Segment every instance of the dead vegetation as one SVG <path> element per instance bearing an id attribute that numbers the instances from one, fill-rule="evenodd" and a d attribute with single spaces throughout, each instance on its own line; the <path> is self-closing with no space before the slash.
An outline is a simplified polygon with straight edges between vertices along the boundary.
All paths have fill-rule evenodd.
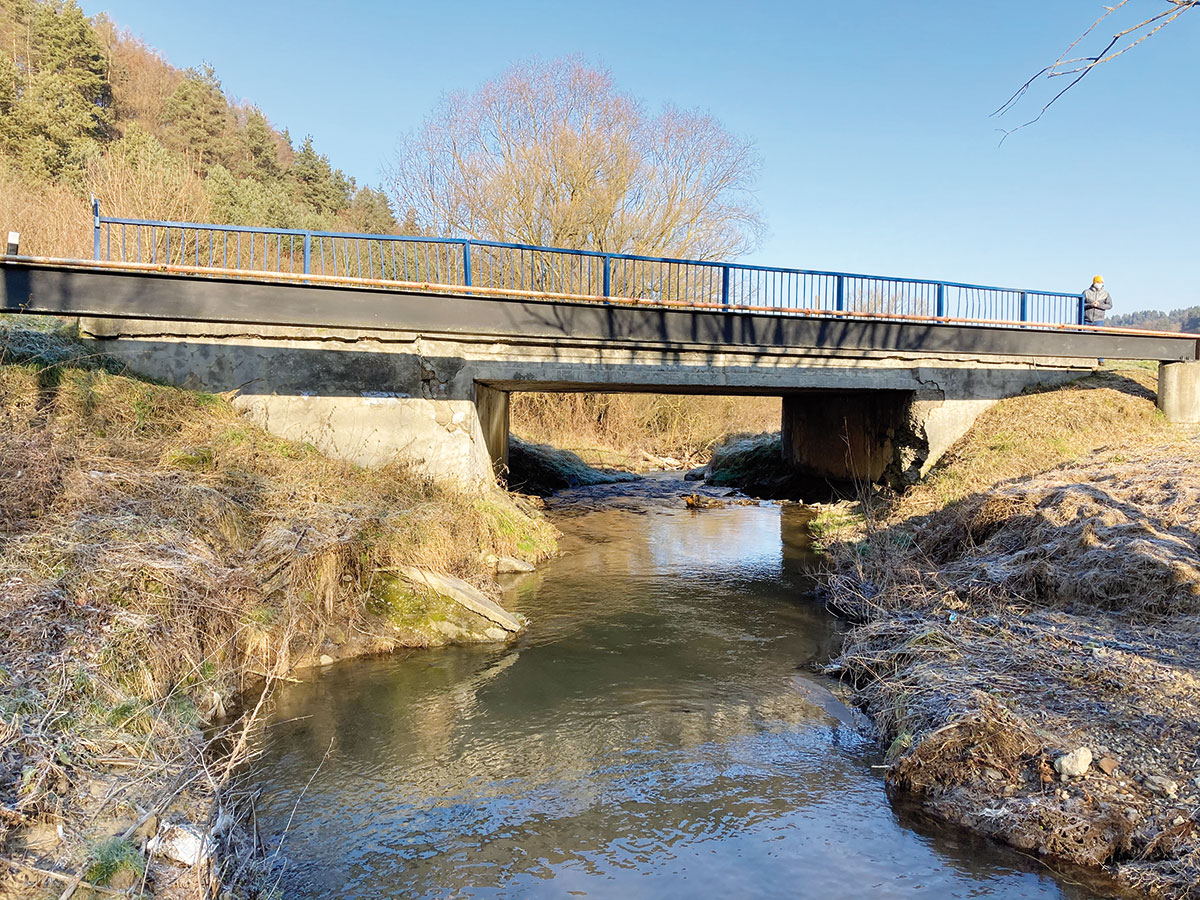
<path id="1" fill-rule="evenodd" d="M 1200 436 L 1168 425 L 1155 412 L 1145 389 L 1153 372 L 1100 375 L 1080 385 L 999 403 L 950 455 L 926 485 L 823 534 L 839 566 L 829 582 L 830 603 L 859 622 L 831 669 L 851 679 L 888 745 L 889 779 L 895 787 L 918 794 L 937 815 L 1030 851 L 1084 865 L 1103 866 L 1155 897 L 1200 897 L 1200 467 Z M 1090 749 L 1093 761 L 1078 778 L 1060 773 L 1061 757 L 1080 748 Z M 940 509 L 938 498 L 948 494 L 959 501 Z"/>
<path id="2" fill-rule="evenodd" d="M 241 421 L 224 398 L 174 389 L 122 376 L 105 360 L 91 358 L 67 336 L 0 327 L 0 730 L 0 855 L 26 865 L 0 877 L 5 890 L 31 890 L 44 879 L 27 871 L 28 865 L 61 873 L 85 873 L 105 840 L 143 841 L 150 817 L 203 818 L 229 771 L 212 770 L 207 752 L 214 737 L 236 748 L 240 731 L 204 730 L 265 676 L 336 657 L 446 642 L 446 621 L 464 613 L 432 596 L 398 589 L 390 573 L 405 565 L 419 565 L 457 576 L 492 592 L 490 553 L 534 560 L 552 551 L 553 529 L 506 494 L 468 496 L 397 467 L 363 470 L 323 457 L 309 447 L 271 437 Z M 152 865 L 140 879 L 161 888 L 174 879 L 164 868 Z"/>
<path id="3" fill-rule="evenodd" d="M 714 446 L 733 433 L 778 430 L 781 412 L 779 398 L 695 396 L 648 394 L 576 394 L 516 393 L 512 395 L 512 430 L 527 440 L 574 452 L 588 465 L 641 471 L 661 467 L 653 458 L 671 457 L 687 469 L 706 462 Z"/>

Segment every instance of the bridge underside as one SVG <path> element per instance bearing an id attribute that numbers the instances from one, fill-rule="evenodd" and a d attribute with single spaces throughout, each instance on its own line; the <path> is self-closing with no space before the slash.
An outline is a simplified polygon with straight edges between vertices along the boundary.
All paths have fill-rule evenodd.
<path id="1" fill-rule="evenodd" d="M 515 338 L 474 340 L 392 332 L 225 326 L 86 318 L 82 329 L 105 353 L 125 360 L 134 371 L 184 387 L 236 394 L 235 405 L 258 424 L 283 437 L 312 443 L 324 452 L 369 466 L 403 458 L 435 477 L 487 483 L 507 465 L 510 393 L 520 391 L 577 392 L 649 392 L 783 397 L 784 466 L 818 478 L 905 482 L 919 477 L 989 404 L 1035 385 L 1061 384 L 1091 369 L 1073 359 L 1017 360 L 999 357 L 860 351 L 849 354 L 818 350 L 726 348 L 576 340 L 570 344 Z"/>
<path id="2" fill-rule="evenodd" d="M 83 333 L 137 372 L 186 387 L 236 393 L 235 405 L 275 434 L 312 443 L 325 452 L 369 466 L 402 458 L 432 475 L 472 483 L 487 483 L 506 462 L 509 394 L 514 391 L 627 391 L 783 397 L 784 464 L 820 478 L 908 481 L 922 474 L 989 404 L 1037 385 L 1061 384 L 1090 370 L 1098 357 L 1175 360 L 1175 395 L 1196 418 L 1196 339 L 1013 328 L 980 328 L 925 321 L 860 320 L 433 295 L 157 275 L 67 271 L 6 261 L 0 264 L 0 310 L 80 317 Z"/>

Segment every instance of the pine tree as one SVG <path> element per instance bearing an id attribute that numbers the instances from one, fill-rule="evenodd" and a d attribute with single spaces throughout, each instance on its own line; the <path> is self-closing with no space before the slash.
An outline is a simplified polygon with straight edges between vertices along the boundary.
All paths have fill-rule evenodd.
<path id="1" fill-rule="evenodd" d="M 296 156 L 290 171 L 298 186 L 300 199 L 318 213 L 338 213 L 348 208 L 355 187 L 354 182 L 339 169 L 333 169 L 327 157 L 317 153 L 313 147 L 311 136 L 307 136 Z"/>
<path id="2" fill-rule="evenodd" d="M 162 115 L 162 124 L 166 126 L 167 145 L 189 157 L 198 171 L 205 172 L 210 167 L 223 162 L 228 148 L 225 138 L 229 122 L 229 106 L 213 68 L 205 63 L 201 70 L 189 70 L 186 78 L 167 99 Z"/>
<path id="3" fill-rule="evenodd" d="M 7 60 L 0 74 L 6 85 L 0 89 L 0 150 L 18 160 L 24 169 L 38 178 L 47 179 L 80 172 L 87 159 L 99 152 L 99 141 L 112 137 L 111 95 L 108 87 L 106 58 L 96 36 L 75 0 L 61 4 L 14 2 L 11 21 L 15 58 Z"/>
<path id="4" fill-rule="evenodd" d="M 240 134 L 241 139 L 249 158 L 248 174 L 261 181 L 272 181 L 279 177 L 281 170 L 278 158 L 277 136 L 260 110 L 252 109 Z"/>
<path id="5" fill-rule="evenodd" d="M 387 196 L 383 191 L 364 187 L 355 194 L 347 214 L 348 224 L 351 231 L 372 234 L 395 234 L 397 229 L 397 223 Z"/>

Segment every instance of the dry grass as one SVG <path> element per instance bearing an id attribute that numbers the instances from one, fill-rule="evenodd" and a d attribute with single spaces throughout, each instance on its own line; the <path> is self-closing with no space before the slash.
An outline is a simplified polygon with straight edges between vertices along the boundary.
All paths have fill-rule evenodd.
<path id="1" fill-rule="evenodd" d="M 1033 392 L 1003 401 L 981 415 L 968 434 L 942 457 L 924 482 L 905 494 L 904 509 L 909 514 L 937 509 L 1005 480 L 1025 476 L 1059 465 L 1089 458 L 1094 454 L 1119 462 L 1125 448 L 1161 438 L 1172 431 L 1154 406 L 1157 378 L 1157 364 L 1117 363 L 1088 377 L 1063 387 Z"/>
<path id="2" fill-rule="evenodd" d="M 1200 877 L 1200 703 L 1200 436 L 1168 425 L 1156 414 L 1139 372 L 1103 374 L 1073 388 L 1001 402 L 950 455 L 930 483 L 826 535 L 839 569 L 829 582 L 831 603 L 859 621 L 833 668 L 852 680 L 888 744 L 892 783 L 917 793 L 941 816 L 1025 849 L 1083 864 L 1108 866 L 1128 882 L 1160 896 L 1194 897 Z M 1061 782 L 1051 765 L 1056 757 L 1081 745 L 1120 763 L 1113 777 L 1093 769 L 1081 780 Z M 1178 789 L 1172 797 L 1154 791 L 1154 775 L 1171 779 Z M 940 491 L 960 498 L 967 485 L 975 490 L 947 508 L 937 508 Z M 999 434 L 1020 435 L 997 449 Z"/>
<path id="3" fill-rule="evenodd" d="M 587 464 L 641 470 L 656 465 L 645 456 L 672 457 L 688 467 L 705 463 L 714 445 L 733 433 L 779 430 L 780 398 L 695 396 L 646 394 L 567 394 L 519 393 L 512 395 L 512 430 L 533 443 L 546 444 L 576 453 Z"/>
<path id="4" fill-rule="evenodd" d="M 209 797 L 221 778 L 200 778 L 205 742 L 196 729 L 267 673 L 281 674 L 324 653 L 338 656 L 445 642 L 434 620 L 449 614 L 427 598 L 398 597 L 386 572 L 403 564 L 425 565 L 494 591 L 487 553 L 538 559 L 553 548 L 552 528 L 507 495 L 466 496 L 397 466 L 365 471 L 321 456 L 309 447 L 271 437 L 241 421 L 224 398 L 156 385 L 122 376 L 103 360 L 87 359 L 67 336 L 0 328 L 0 728 L 0 843 L 61 823 L 67 833 L 50 858 L 79 869 L 88 844 L 118 832 L 177 777 Z"/>
<path id="5" fill-rule="evenodd" d="M 56 185 L 34 184 L 9 161 L 0 155 L 0 232 L 17 231 L 21 234 L 20 250 L 23 255 L 43 255 L 74 258 L 90 258 L 92 254 L 92 219 L 88 199 L 65 187 Z"/>

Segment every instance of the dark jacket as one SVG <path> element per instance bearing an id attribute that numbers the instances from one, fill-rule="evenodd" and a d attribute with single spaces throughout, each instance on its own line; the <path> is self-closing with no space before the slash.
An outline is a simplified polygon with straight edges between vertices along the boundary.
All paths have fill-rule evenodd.
<path id="1" fill-rule="evenodd" d="M 1112 298 L 1103 285 L 1094 284 L 1083 293 L 1084 302 L 1085 322 L 1091 323 L 1103 321 L 1106 311 L 1112 309 Z"/>

